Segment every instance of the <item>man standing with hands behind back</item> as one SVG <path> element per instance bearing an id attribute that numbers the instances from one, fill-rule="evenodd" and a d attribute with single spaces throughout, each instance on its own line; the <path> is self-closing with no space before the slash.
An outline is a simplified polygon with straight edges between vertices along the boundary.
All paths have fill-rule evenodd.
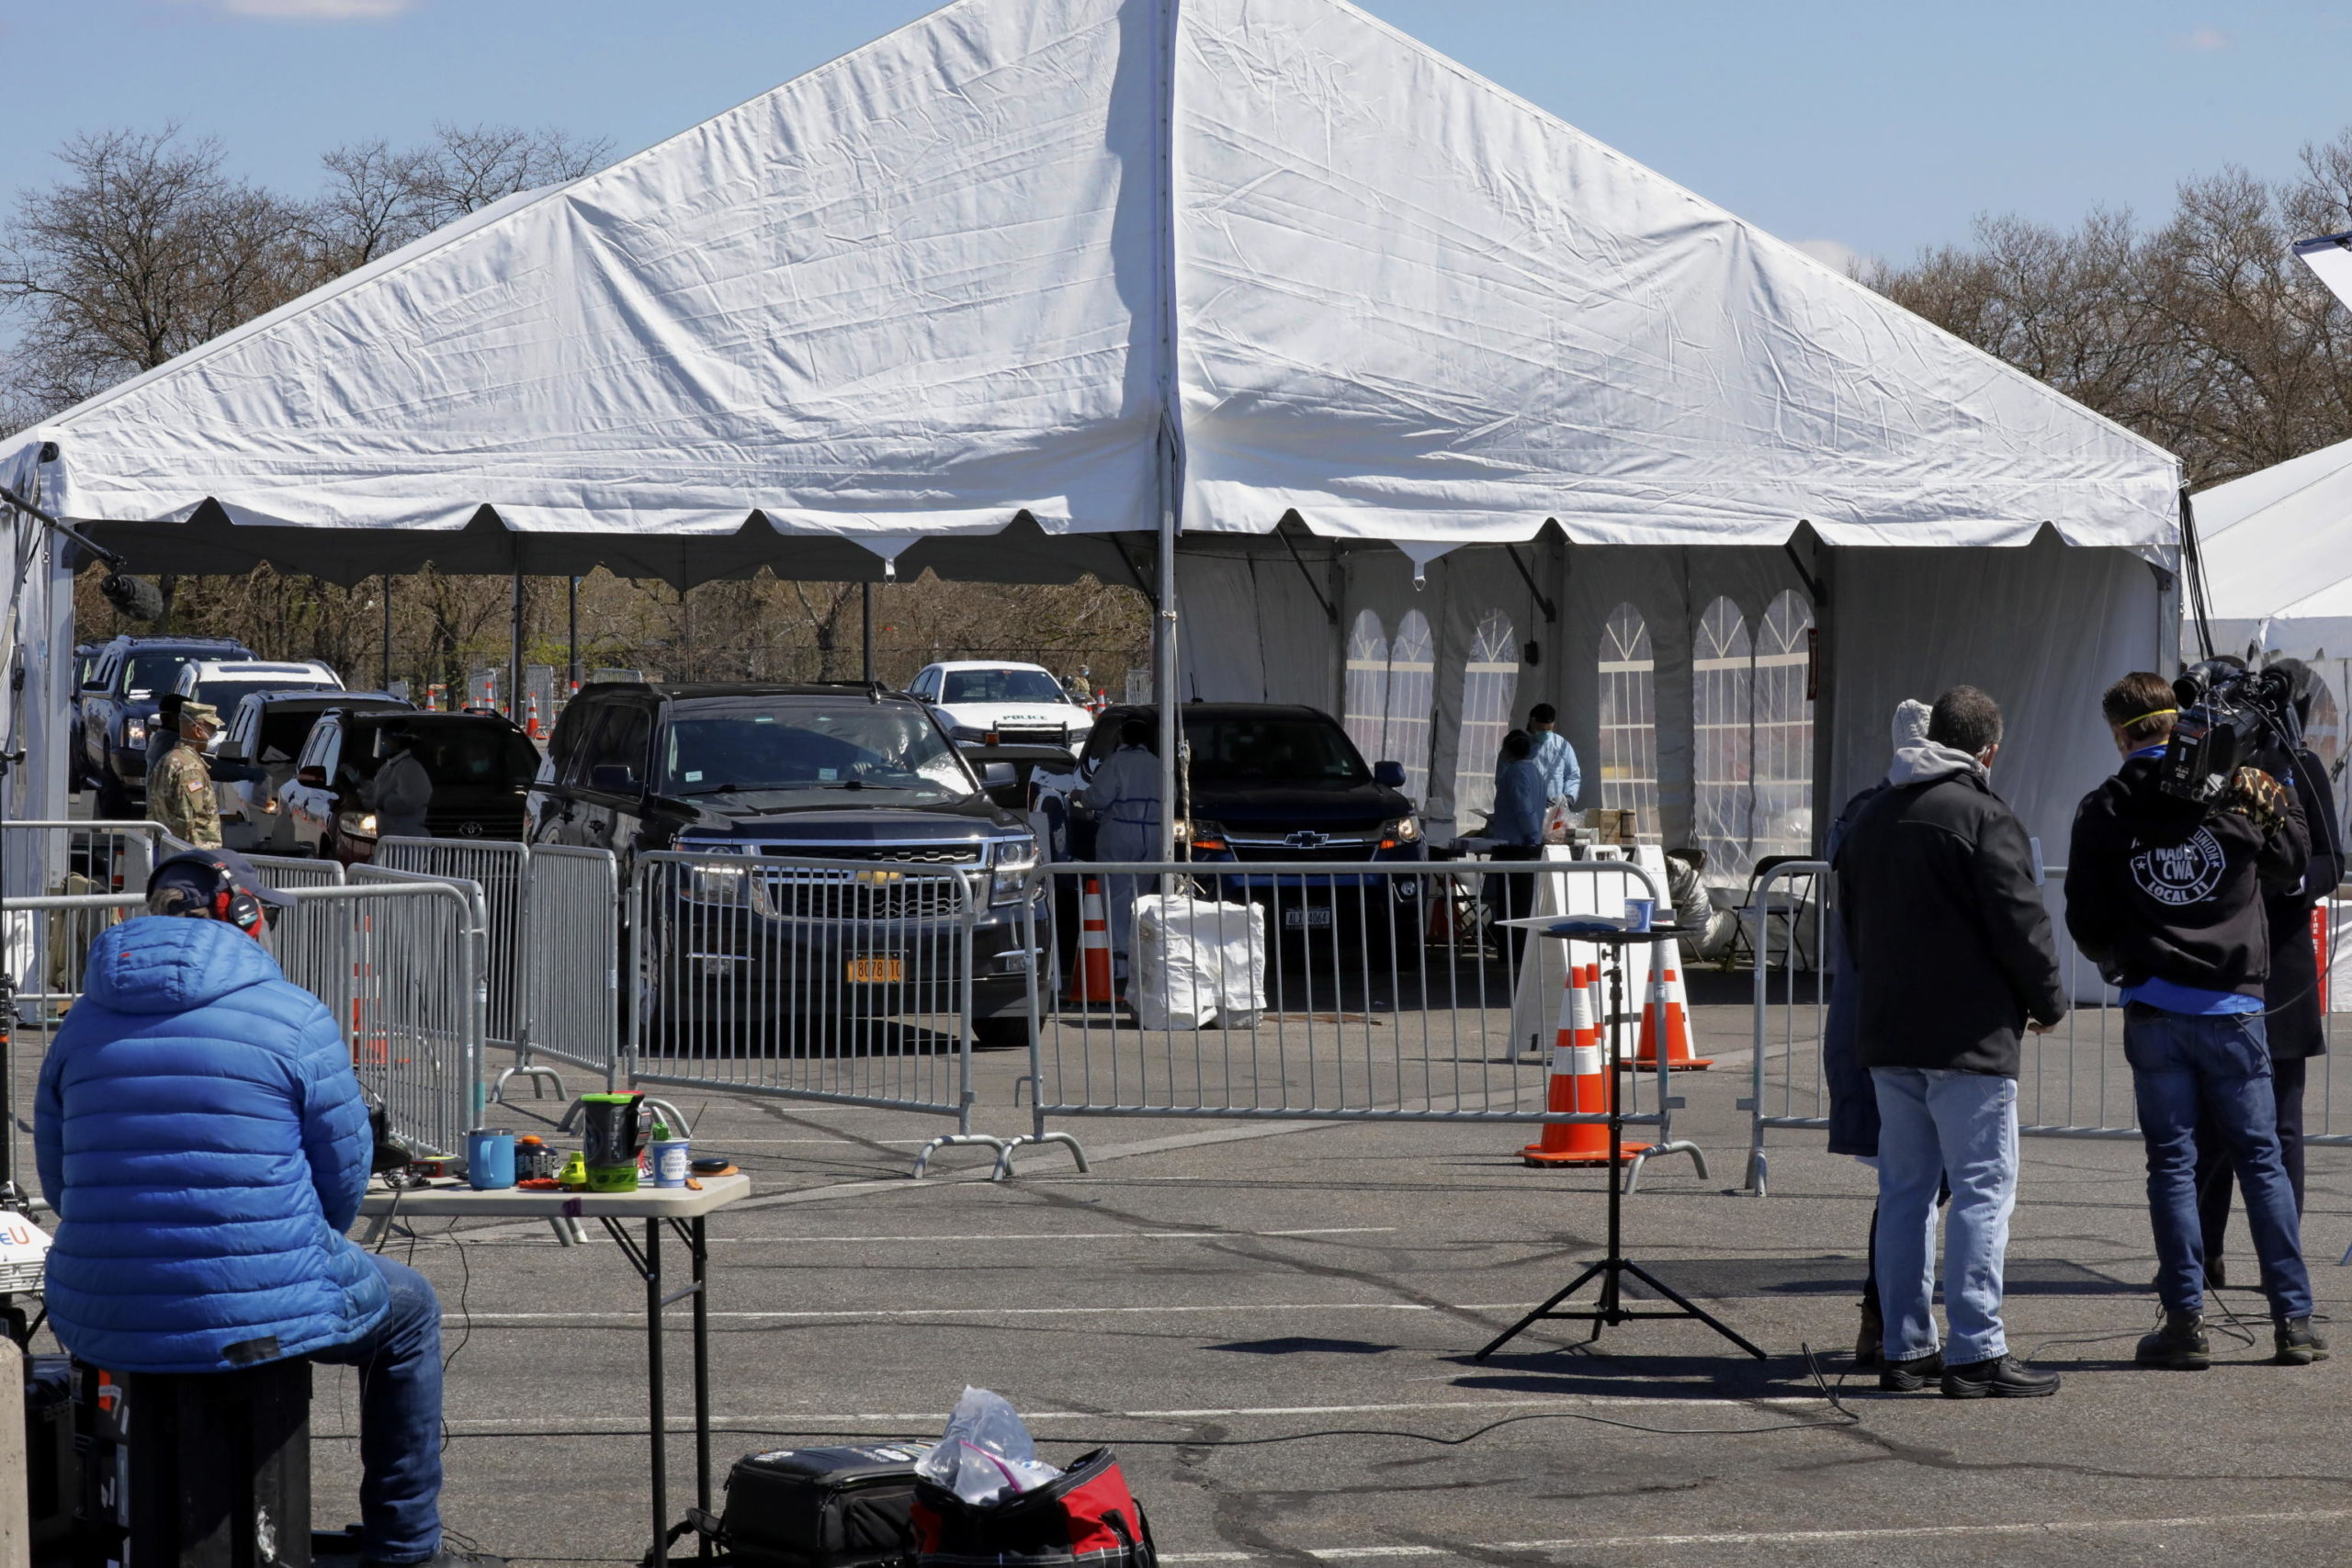
<path id="1" fill-rule="evenodd" d="M 1871 1072 L 1880 1115 L 1877 1275 L 1883 1323 L 1881 1388 L 1910 1393 L 1938 1376 L 1947 1398 L 2036 1397 L 2056 1393 L 2060 1380 L 2009 1357 L 2000 1314 L 2008 1226 L 2018 1183 L 2017 1084 L 2022 1027 L 2046 1032 L 2066 1011 L 2050 924 L 2033 874 L 2030 842 L 2017 817 L 1988 784 L 2004 730 L 1999 707 L 1982 691 L 1959 685 L 1935 701 L 1923 743 L 1898 749 L 1883 791 L 1860 811 L 1837 853 L 1838 893 L 1860 993 L 1859 1055 Z M 1939 1354 L 1932 1309 L 1936 1198 L 1949 1180 L 1943 1286 L 1951 1335 Z"/>

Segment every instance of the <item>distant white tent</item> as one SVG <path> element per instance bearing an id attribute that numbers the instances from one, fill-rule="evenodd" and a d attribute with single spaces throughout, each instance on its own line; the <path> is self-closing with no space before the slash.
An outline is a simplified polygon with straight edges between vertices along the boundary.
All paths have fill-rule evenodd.
<path id="1" fill-rule="evenodd" d="M 2267 650 L 2303 657 L 2352 657 L 2352 441 L 2340 443 L 2197 493 L 2193 504 L 2205 570 L 2211 630 L 2217 651 Z"/>
<path id="2" fill-rule="evenodd" d="M 2156 657 L 2159 578 L 2177 546 L 2173 457 L 1338 0 L 964 0 L 600 173 L 488 209 L 0 445 L 0 474 L 153 570 L 230 570 L 257 560 L 345 579 L 434 561 L 447 570 L 621 571 L 684 582 L 768 567 L 798 577 L 870 573 L 876 558 L 1013 581 L 1095 571 L 1180 592 L 1202 694 L 1299 696 L 1338 709 L 1344 623 L 1428 604 L 1435 706 L 1382 729 L 1428 737 L 1431 800 L 1449 806 L 1460 713 L 1458 670 L 1509 598 L 1510 634 L 1518 705 L 1548 692 L 1588 752 L 1596 741 L 1583 676 L 1619 604 L 1653 604 L 1661 816 L 1690 821 L 1690 641 L 1704 604 L 1729 594 L 1758 626 L 1783 591 L 1806 597 L 1804 701 L 1828 704 L 1816 799 L 1882 767 L 1883 710 L 1941 680 L 2091 682 L 2116 660 Z M 2097 760 L 2070 741 L 2073 714 L 2052 724 L 2051 813 Z M 1148 547 L 1182 530 L 1184 564 L 1167 585 Z"/>

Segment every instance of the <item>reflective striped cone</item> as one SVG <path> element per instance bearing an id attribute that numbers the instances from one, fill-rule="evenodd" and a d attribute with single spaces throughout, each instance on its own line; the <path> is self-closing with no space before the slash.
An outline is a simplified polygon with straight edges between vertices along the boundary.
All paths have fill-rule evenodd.
<path id="1" fill-rule="evenodd" d="M 1556 1112 L 1606 1113 L 1610 1090 L 1602 1044 L 1602 1031 L 1592 998 L 1600 979 L 1596 964 L 1570 964 L 1563 989 L 1562 1015 L 1553 1053 L 1547 1109 Z M 1609 1145 L 1610 1127 L 1599 1122 L 1545 1122 L 1539 1142 L 1521 1148 L 1522 1162 L 1536 1168 L 1609 1166 L 1648 1147 L 1646 1144 L 1623 1144 L 1612 1160 Z"/>
<path id="2" fill-rule="evenodd" d="M 1625 1065 L 1631 1068 L 1656 1067 L 1661 1032 L 1666 1042 L 1666 1064 L 1669 1071 L 1705 1070 L 1713 1066 L 1713 1059 L 1696 1057 L 1690 1039 L 1687 994 L 1679 973 L 1679 943 L 1669 940 L 1657 945 L 1658 964 L 1643 1012 L 1639 1044 L 1634 1059 Z"/>
<path id="3" fill-rule="evenodd" d="M 1062 1000 L 1078 1005 L 1112 1005 L 1115 1000 L 1112 948 L 1103 897 L 1099 878 L 1090 876 L 1084 880 L 1081 903 L 1081 936 L 1077 964 L 1073 967 Z"/>
<path id="4" fill-rule="evenodd" d="M 526 717 L 525 727 L 526 734 L 534 740 L 542 739 L 542 728 L 537 696 L 535 692 L 527 694 L 526 707 Z"/>

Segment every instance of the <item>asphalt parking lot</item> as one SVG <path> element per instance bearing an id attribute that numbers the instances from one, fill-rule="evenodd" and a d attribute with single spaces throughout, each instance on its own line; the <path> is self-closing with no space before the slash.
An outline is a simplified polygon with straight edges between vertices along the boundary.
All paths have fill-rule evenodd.
<path id="1" fill-rule="evenodd" d="M 929 1181 L 908 1180 L 910 1155 L 938 1124 L 905 1114 L 678 1093 L 704 1146 L 741 1161 L 760 1194 L 713 1219 L 717 1453 L 934 1432 L 965 1383 L 997 1389 L 1028 1415 L 1049 1459 L 1113 1443 L 1171 1563 L 1419 1560 L 1623 1564 L 2179 1562 L 2255 1553 L 2282 1563 L 2336 1562 L 2347 1529 L 2346 1359 L 2300 1371 L 2271 1367 L 2258 1295 L 2226 1292 L 2252 1338 L 2201 1376 L 2133 1371 L 2131 1342 L 2153 1319 L 2152 1258 L 2134 1144 L 2030 1141 L 2010 1257 L 2012 1346 L 2068 1377 L 2052 1401 L 1968 1404 L 1883 1394 L 1846 1372 L 1871 1196 L 1868 1173 L 1801 1132 L 1775 1135 L 1770 1197 L 1735 1196 L 1746 1141 L 1743 1009 L 1701 1005 L 1700 1033 L 1718 1069 L 1677 1079 L 1690 1101 L 1677 1126 L 1710 1151 L 1712 1177 L 1660 1161 L 1626 1208 L 1629 1249 L 1771 1352 L 1760 1365 L 1690 1323 L 1627 1324 L 1582 1347 L 1579 1325 L 1547 1325 L 1481 1366 L 1470 1353 L 1596 1254 L 1605 1220 L 1597 1174 L 1528 1170 L 1510 1156 L 1527 1130 L 1507 1126 L 1073 1122 L 1092 1159 L 1083 1176 L 1058 1152 L 1024 1153 L 1015 1181 L 988 1183 L 983 1151 L 945 1151 Z M 608 1243 L 564 1250 L 541 1227 L 423 1223 L 393 1243 L 437 1284 L 447 1310 L 449 1522 L 487 1549 L 533 1562 L 633 1562 L 644 1549 L 641 1287 Z M 2352 1195 L 2342 1151 L 2314 1151 L 2307 1231 L 2323 1311 L 2341 1314 Z M 322 1368 L 314 1409 L 320 1524 L 351 1513 L 356 1469 L 352 1374 Z M 1023 1056 L 981 1057 L 982 1126 L 1001 1117 Z"/>

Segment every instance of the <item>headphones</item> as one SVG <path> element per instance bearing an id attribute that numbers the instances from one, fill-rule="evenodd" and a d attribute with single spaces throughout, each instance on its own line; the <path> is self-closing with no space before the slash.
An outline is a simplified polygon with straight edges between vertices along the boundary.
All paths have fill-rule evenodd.
<path id="1" fill-rule="evenodd" d="M 150 914 L 175 917 L 208 918 L 227 923 L 257 939 L 266 922 L 266 909 L 259 898 L 240 885 L 227 865 L 186 856 L 159 868 L 157 882 L 148 890 L 147 904 Z M 198 867 L 212 874 L 209 878 L 201 877 Z"/>

